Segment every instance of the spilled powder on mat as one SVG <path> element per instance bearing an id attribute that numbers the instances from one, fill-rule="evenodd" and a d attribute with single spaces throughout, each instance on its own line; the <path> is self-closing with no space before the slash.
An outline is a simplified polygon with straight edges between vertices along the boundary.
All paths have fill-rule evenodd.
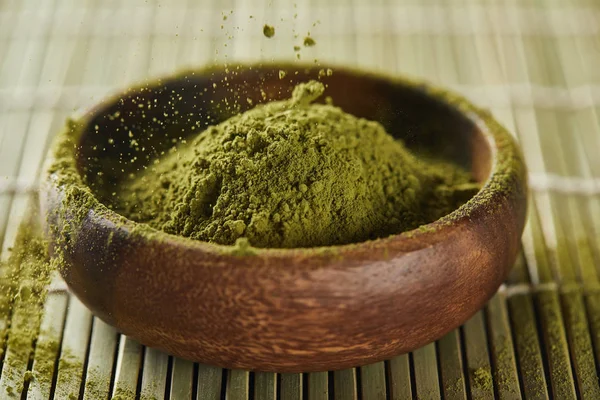
<path id="1" fill-rule="evenodd" d="M 492 376 L 490 372 L 487 368 L 477 368 L 472 372 L 474 385 L 476 387 L 485 390 L 489 390 L 493 388 L 493 381 Z"/>
<path id="2" fill-rule="evenodd" d="M 8 398 L 19 398 L 24 385 L 36 377 L 28 368 L 29 362 L 33 355 L 34 348 L 39 332 L 43 307 L 47 293 L 47 286 L 50 282 L 51 275 L 58 267 L 58 259 L 51 262 L 48 257 L 47 250 L 47 244 L 41 237 L 38 226 L 31 222 L 24 222 L 20 228 L 13 248 L 7 261 L 0 266 L 0 311 L 5 319 L 11 323 L 2 336 L 3 340 L 1 349 L 7 348 L 8 352 L 4 354 L 4 363 L 3 370 L 4 378 L 11 382 L 18 382 L 16 387 L 8 385 L 6 389 Z M 41 346 L 37 351 L 41 365 L 45 366 L 44 350 Z M 33 221 L 34 217 L 26 220 Z"/>

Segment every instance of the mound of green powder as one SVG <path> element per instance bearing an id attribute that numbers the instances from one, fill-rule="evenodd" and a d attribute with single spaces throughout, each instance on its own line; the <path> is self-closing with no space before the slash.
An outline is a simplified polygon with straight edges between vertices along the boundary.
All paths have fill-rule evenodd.
<path id="1" fill-rule="evenodd" d="M 198 134 L 192 141 L 173 148 L 164 156 L 136 175 L 124 180 L 118 189 L 117 211 L 132 219 L 170 233 L 219 244 L 232 244 L 245 237 L 253 247 L 293 248 L 353 243 L 386 236 L 408 230 L 433 221 L 450 212 L 464 202 L 477 188 L 467 172 L 452 164 L 418 158 L 399 141 L 390 136 L 379 123 L 355 117 L 332 105 L 312 104 L 325 91 L 322 83 L 313 81 L 296 86 L 290 99 L 261 105 L 229 119 Z"/>

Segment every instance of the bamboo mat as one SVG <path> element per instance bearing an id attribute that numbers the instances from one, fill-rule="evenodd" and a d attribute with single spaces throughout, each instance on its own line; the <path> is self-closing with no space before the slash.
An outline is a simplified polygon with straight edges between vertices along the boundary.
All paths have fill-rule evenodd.
<path id="1" fill-rule="evenodd" d="M 532 196 L 529 221 L 523 237 L 523 251 L 509 279 L 487 306 L 464 325 L 433 344 L 385 362 L 345 371 L 304 374 L 275 374 L 232 371 L 187 362 L 139 345 L 100 321 L 58 285 L 47 300 L 38 347 L 54 339 L 62 340 L 57 360 L 69 354 L 83 367 L 65 372 L 57 361 L 52 385 L 33 381 L 22 395 L 5 391 L 15 383 L 7 374 L 0 375 L 0 399 L 109 399 L 113 394 L 132 391 L 143 399 L 412 399 L 545 399 L 599 399 L 598 366 L 600 359 L 600 55 L 600 3 L 596 0 L 459 1 L 377 0 L 298 0 L 294 2 L 258 0 L 143 0 L 0 0 L 0 178 L 0 214 L 0 237 L 5 258 L 36 181 L 36 176 L 51 137 L 75 108 L 98 101 L 106 93 L 134 81 L 213 61 L 296 59 L 293 47 L 309 32 L 318 45 L 300 50 L 302 61 L 332 62 L 421 77 L 459 91 L 489 110 L 520 140 L 531 174 Z M 274 24 L 277 33 L 272 40 L 262 37 L 263 23 Z M 0 330 L 9 322 L 0 320 Z"/>

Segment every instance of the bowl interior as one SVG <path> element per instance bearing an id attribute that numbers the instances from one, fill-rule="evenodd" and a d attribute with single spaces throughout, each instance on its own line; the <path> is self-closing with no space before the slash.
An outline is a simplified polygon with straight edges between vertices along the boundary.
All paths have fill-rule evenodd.
<path id="1" fill-rule="evenodd" d="M 221 68 L 184 73 L 179 76 L 129 90 L 126 94 L 104 103 L 91 112 L 82 133 L 77 154 L 77 168 L 100 201 L 109 204 L 120 178 L 150 162 L 178 142 L 239 112 L 244 111 L 260 103 L 289 97 L 295 84 L 317 78 L 326 84 L 325 95 L 319 101 L 323 102 L 330 95 L 334 104 L 351 114 L 380 122 L 390 134 L 403 140 L 407 147 L 420 154 L 433 155 L 456 163 L 471 171 L 476 181 L 485 182 L 493 166 L 489 140 L 473 121 L 442 99 L 431 96 L 423 86 L 335 67 L 331 76 L 322 73 L 322 68 L 287 65 L 262 66 L 233 66 L 226 70 Z M 287 73 L 282 80 L 279 76 L 281 70 Z"/>

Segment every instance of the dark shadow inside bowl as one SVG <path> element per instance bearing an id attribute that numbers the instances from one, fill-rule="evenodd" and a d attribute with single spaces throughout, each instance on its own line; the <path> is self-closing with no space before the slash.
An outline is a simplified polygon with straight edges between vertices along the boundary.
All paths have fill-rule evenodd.
<path id="1" fill-rule="evenodd" d="M 223 121 L 235 113 L 244 111 L 262 102 L 288 98 L 295 84 L 318 78 L 327 85 L 322 101 L 329 95 L 334 104 L 349 113 L 382 123 L 390 134 L 403 140 L 407 147 L 418 153 L 454 162 L 470 171 L 478 182 L 484 182 L 489 176 L 492 165 L 490 143 L 475 123 L 441 98 L 431 96 L 425 87 L 374 75 L 367 75 L 342 68 L 335 68 L 332 76 L 322 76 L 322 68 L 287 65 L 266 65 L 261 67 L 231 66 L 228 73 L 223 69 L 213 69 L 184 73 L 176 77 L 129 90 L 127 94 L 104 103 L 92 111 L 90 122 L 83 130 L 78 153 L 78 169 L 99 200 L 107 205 L 121 178 L 130 172 L 136 171 L 156 158 L 179 141 L 199 132 L 208 126 Z M 280 70 L 287 72 L 285 78 L 279 79 Z"/>

